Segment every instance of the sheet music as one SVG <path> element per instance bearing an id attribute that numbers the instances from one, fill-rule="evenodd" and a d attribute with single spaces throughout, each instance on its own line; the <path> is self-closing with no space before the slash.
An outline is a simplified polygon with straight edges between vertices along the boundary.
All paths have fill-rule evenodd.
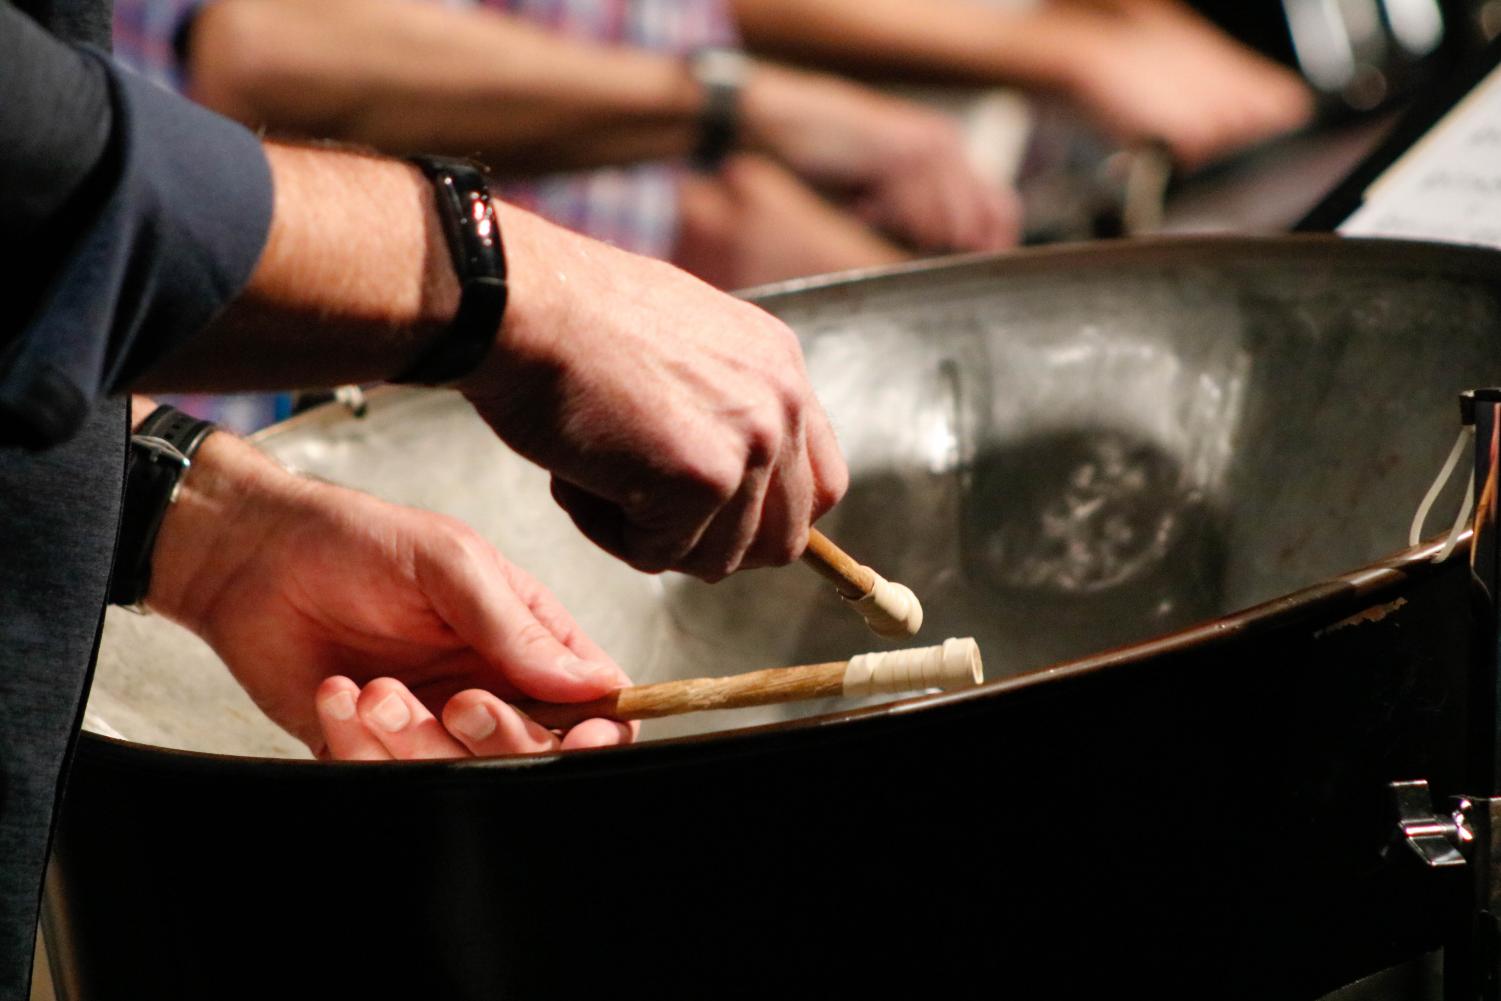
<path id="1" fill-rule="evenodd" d="M 1501 66 L 1488 76 L 1366 190 L 1363 205 L 1337 230 L 1344 235 L 1406 238 L 1501 247 Z"/>

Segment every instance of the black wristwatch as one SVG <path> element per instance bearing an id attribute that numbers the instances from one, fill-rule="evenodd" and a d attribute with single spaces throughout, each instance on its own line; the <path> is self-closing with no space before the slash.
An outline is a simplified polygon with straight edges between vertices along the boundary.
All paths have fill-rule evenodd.
<path id="1" fill-rule="evenodd" d="M 392 382 L 437 385 L 450 382 L 472 371 L 483 360 L 497 337 L 507 302 L 506 266 L 501 235 L 486 180 L 481 171 L 466 161 L 435 157 L 416 157 L 411 160 L 433 184 L 437 209 L 461 292 L 457 313 L 446 331 L 405 371 Z"/>
<path id="2" fill-rule="evenodd" d="M 193 417 L 165 404 L 154 410 L 131 436 L 122 519 L 109 599 L 112 604 L 138 606 L 150 589 L 154 545 L 168 509 L 180 490 L 181 482 L 202 442 L 218 428 L 214 423 Z"/>
<path id="3" fill-rule="evenodd" d="M 737 143 L 739 138 L 741 94 L 748 69 L 748 60 L 742 52 L 734 49 L 709 47 L 697 51 L 691 55 L 689 64 L 704 93 L 704 101 L 698 119 L 698 138 L 689 160 L 697 169 L 708 172 L 717 171 Z"/>

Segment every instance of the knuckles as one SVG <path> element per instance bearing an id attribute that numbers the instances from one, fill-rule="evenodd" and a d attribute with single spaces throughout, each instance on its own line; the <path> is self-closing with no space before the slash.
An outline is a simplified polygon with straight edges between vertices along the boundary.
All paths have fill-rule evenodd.
<path id="1" fill-rule="evenodd" d="M 471 527 L 455 518 L 444 515 L 433 515 L 434 530 L 430 538 L 429 547 L 442 561 L 452 567 L 482 562 L 492 550 L 490 543 Z"/>
<path id="2" fill-rule="evenodd" d="M 846 465 L 841 461 L 836 468 L 822 471 L 814 487 L 813 506 L 810 520 L 815 521 L 838 504 L 847 493 L 850 483 L 850 475 Z M 806 534 L 802 542 L 806 545 Z"/>

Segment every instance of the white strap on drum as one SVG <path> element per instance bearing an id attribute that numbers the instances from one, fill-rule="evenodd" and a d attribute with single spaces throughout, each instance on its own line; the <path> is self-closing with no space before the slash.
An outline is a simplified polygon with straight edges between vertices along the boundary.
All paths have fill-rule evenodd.
<path id="1" fill-rule="evenodd" d="M 1445 485 L 1449 482 L 1458 463 L 1463 456 L 1473 451 L 1474 426 L 1464 426 L 1442 468 L 1418 507 L 1410 528 L 1408 542 L 1411 547 L 1421 543 L 1423 528 L 1433 505 Z M 1433 559 L 1434 564 L 1442 562 L 1451 555 L 1469 519 L 1473 506 L 1475 475 L 1471 467 L 1461 506 L 1445 543 L 1440 551 Z"/>

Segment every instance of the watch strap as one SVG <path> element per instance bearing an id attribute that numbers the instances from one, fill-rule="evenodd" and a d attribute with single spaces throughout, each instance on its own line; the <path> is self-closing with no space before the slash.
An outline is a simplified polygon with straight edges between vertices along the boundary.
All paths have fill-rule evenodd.
<path id="1" fill-rule="evenodd" d="M 500 229 L 484 174 L 464 160 L 425 156 L 411 159 L 432 184 L 436 206 L 461 292 L 456 314 L 446 330 L 393 382 L 440 385 L 457 379 L 477 368 L 496 340 L 508 298 L 506 265 Z"/>
<path id="2" fill-rule="evenodd" d="M 131 437 L 153 437 L 169 442 L 190 461 L 206 437 L 218 429 L 218 425 L 208 420 L 198 418 L 169 405 L 160 405 L 138 427 Z"/>
<path id="3" fill-rule="evenodd" d="M 217 425 L 164 405 L 153 411 L 131 436 L 127 465 L 125 497 L 109 599 L 112 604 L 137 606 L 149 592 L 155 543 L 170 504 L 176 499 L 182 480 L 204 440 L 217 429 Z"/>

